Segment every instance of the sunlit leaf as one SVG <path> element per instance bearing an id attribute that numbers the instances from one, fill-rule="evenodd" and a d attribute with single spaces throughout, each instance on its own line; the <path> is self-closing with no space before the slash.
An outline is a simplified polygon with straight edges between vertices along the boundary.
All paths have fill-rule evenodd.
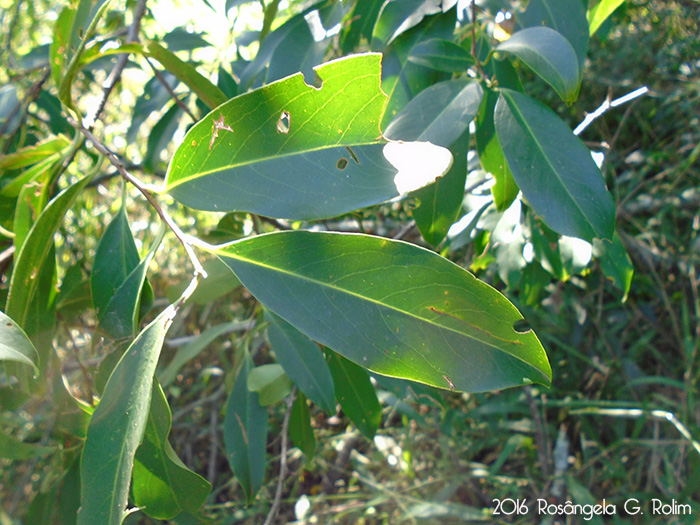
<path id="1" fill-rule="evenodd" d="M 26 364 L 34 368 L 35 373 L 38 373 L 38 369 L 37 364 L 39 360 L 39 354 L 31 341 L 20 327 L 7 315 L 0 311 L 0 361 L 6 361 L 10 360 Z"/>
<path id="2" fill-rule="evenodd" d="M 532 382 L 548 384 L 551 372 L 543 349 L 534 333 L 517 333 L 512 325 L 523 317 L 501 294 L 466 271 L 434 253 L 406 243 L 362 235 L 290 231 L 257 236 L 217 249 L 216 253 L 230 266 L 245 286 L 265 305 L 311 338 L 333 349 L 359 365 L 381 374 L 405 378 L 443 388 L 470 391 L 492 390 Z"/>
<path id="3" fill-rule="evenodd" d="M 600 0 L 592 7 L 587 10 L 587 17 L 589 24 L 590 35 L 592 36 L 609 17 L 613 14 L 615 10 L 623 4 L 626 0 Z"/>

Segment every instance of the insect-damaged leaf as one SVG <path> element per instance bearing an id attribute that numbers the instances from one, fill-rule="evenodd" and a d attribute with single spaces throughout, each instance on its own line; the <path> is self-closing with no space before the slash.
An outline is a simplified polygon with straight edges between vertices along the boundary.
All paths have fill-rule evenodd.
<path id="1" fill-rule="evenodd" d="M 533 382 L 549 385 L 551 372 L 544 350 L 533 332 L 517 333 L 512 325 L 523 317 L 504 296 L 465 270 L 434 253 L 407 243 L 363 235 L 294 231 L 262 235 L 219 248 L 215 251 L 233 270 L 244 285 L 265 305 L 305 334 L 361 366 L 380 374 L 409 379 L 446 389 L 466 391 L 486 391 Z"/>
<path id="2" fill-rule="evenodd" d="M 165 190 L 184 204 L 194 208 L 215 211 L 247 211 L 267 216 L 304 220 L 327 218 L 385 201 L 429 183 L 449 169 L 452 159 L 449 151 L 428 143 L 388 143 L 381 135 L 379 127 L 387 97 L 380 90 L 381 54 L 366 54 L 348 57 L 318 66 L 316 71 L 323 84 L 319 89 L 306 84 L 300 73 L 235 98 L 217 108 L 189 131 L 170 163 Z M 420 160 L 423 165 L 420 182 L 406 184 L 405 165 L 415 165 Z M 396 168 L 396 151 L 401 162 Z"/>

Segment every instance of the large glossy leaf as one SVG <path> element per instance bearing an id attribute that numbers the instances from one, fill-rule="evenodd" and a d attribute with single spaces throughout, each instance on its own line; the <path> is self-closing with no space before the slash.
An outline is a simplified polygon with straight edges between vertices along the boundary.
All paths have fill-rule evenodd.
<path id="1" fill-rule="evenodd" d="M 476 148 L 482 168 L 493 176 L 495 180 L 491 190 L 496 208 L 499 212 L 505 211 L 513 202 L 519 193 L 519 189 L 513 177 L 496 134 L 494 119 L 494 113 L 499 94 L 487 88 L 484 91 L 484 97 L 476 119 Z"/>
<path id="2" fill-rule="evenodd" d="M 307 397 L 329 413 L 335 413 L 335 397 L 332 376 L 318 344 L 310 339 L 274 313 L 268 311 L 265 316 L 270 323 L 268 330 L 268 337 L 275 355 L 287 374 Z"/>
<path id="3" fill-rule="evenodd" d="M 100 402 L 90 420 L 81 461 L 81 508 L 78 515 L 78 524 L 91 525 L 98 523 L 120 524 L 124 519 L 135 453 L 145 433 L 150 408 L 154 373 L 166 333 L 177 311 L 171 305 L 140 333 L 124 354 L 110 376 Z"/>
<path id="4" fill-rule="evenodd" d="M 248 375 L 254 366 L 250 355 L 246 352 L 242 366 L 228 400 L 224 424 L 224 433 L 225 445 L 228 461 L 238 480 L 246 496 L 247 502 L 251 504 L 262 484 L 266 463 L 265 458 L 267 438 L 267 426 L 268 418 L 267 409 L 260 405 L 257 393 L 249 391 L 247 384 Z"/>
<path id="5" fill-rule="evenodd" d="M 322 343 L 360 365 L 381 374 L 409 379 L 442 388 L 469 391 L 486 391 L 533 382 L 549 384 L 551 372 L 544 350 L 533 332 L 517 333 L 512 325 L 523 317 L 500 293 L 461 268 L 434 253 L 407 243 L 363 235 L 290 231 L 263 235 L 219 248 L 215 251 L 233 270 L 242 282 L 262 303 L 310 337 Z"/>
<path id="6" fill-rule="evenodd" d="M 445 12 L 454 6 L 458 2 L 455 0 L 403 0 L 385 2 L 381 10 L 373 32 L 372 45 L 372 50 L 380 50 L 387 46 L 400 35 L 417 25 L 427 16 Z"/>
<path id="7" fill-rule="evenodd" d="M 28 365 L 34 368 L 34 372 L 38 372 L 38 367 L 39 355 L 36 349 L 21 327 L 16 324 L 10 317 L 0 311 L 0 361 L 14 361 Z"/>
<path id="8" fill-rule="evenodd" d="M 548 226 L 560 233 L 590 241 L 595 237 L 611 239 L 614 231 L 615 209 L 612 198 L 607 190 L 601 173 L 586 147 L 557 115 L 544 105 L 520 93 L 503 89 L 496 106 L 495 117 L 495 126 L 500 143 L 514 177 L 533 209 L 541 216 Z"/>
<path id="9" fill-rule="evenodd" d="M 589 32 L 585 9 L 581 0 L 529 0 L 526 11 L 519 16 L 518 20 L 522 27 L 547 26 L 559 32 L 569 41 L 576 52 L 580 70 L 583 71 L 589 43 Z"/>
<path id="10" fill-rule="evenodd" d="M 373 439 L 381 421 L 382 408 L 378 400 L 374 387 L 366 370 L 334 352 L 329 352 L 329 364 L 333 377 L 335 388 L 336 396 L 345 414 L 367 438 Z"/>
<path id="11" fill-rule="evenodd" d="M 187 468 L 177 456 L 168 440 L 172 421 L 170 409 L 164 394 L 158 382 L 154 380 L 149 416 L 143 441 L 136 452 L 134 464 L 132 492 L 135 505 L 143 508 L 144 513 L 154 518 L 164 520 L 171 519 L 181 512 L 197 512 L 204 503 L 212 487 L 204 478 Z"/>
<path id="12" fill-rule="evenodd" d="M 548 27 L 530 27 L 517 32 L 509 39 L 499 45 L 496 50 L 514 55 L 531 68 L 535 73 L 552 86 L 562 99 L 568 104 L 573 103 L 577 98 L 581 80 L 581 72 L 578 65 L 576 52 L 566 38 L 556 31 Z"/>
<path id="13" fill-rule="evenodd" d="M 379 124 L 386 99 L 379 86 L 381 56 L 376 53 L 349 57 L 324 64 L 315 70 L 324 83 L 320 90 L 309 86 L 299 74 L 237 97 L 220 107 L 190 130 L 170 163 L 165 189 L 179 201 L 194 208 L 217 211 L 248 211 L 268 216 L 306 220 L 331 217 L 391 199 L 406 191 L 402 183 L 402 166 L 396 167 L 396 158 L 410 165 L 422 162 L 425 167 L 421 171 L 426 178 L 419 186 L 428 183 L 444 173 L 451 163 L 451 155 L 442 148 L 422 143 L 386 144 L 379 130 Z M 391 155 L 400 148 L 400 155 Z"/>

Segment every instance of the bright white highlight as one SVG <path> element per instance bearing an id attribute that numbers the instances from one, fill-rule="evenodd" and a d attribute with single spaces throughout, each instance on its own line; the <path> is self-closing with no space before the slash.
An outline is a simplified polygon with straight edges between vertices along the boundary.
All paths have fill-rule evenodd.
<path id="1" fill-rule="evenodd" d="M 405 142 L 398 141 L 386 143 L 383 149 L 384 156 L 398 171 L 394 179 L 398 194 L 403 195 L 432 183 L 439 177 L 445 174 L 452 167 L 453 158 L 449 150 L 428 142 Z"/>

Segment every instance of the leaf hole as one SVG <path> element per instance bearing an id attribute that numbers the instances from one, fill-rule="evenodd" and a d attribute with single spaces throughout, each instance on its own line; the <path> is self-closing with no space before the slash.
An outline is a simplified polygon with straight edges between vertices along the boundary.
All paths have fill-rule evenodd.
<path id="1" fill-rule="evenodd" d="M 278 133 L 287 134 L 289 133 L 291 122 L 291 115 L 287 110 L 283 110 L 278 120 L 276 125 Z"/>
<path id="2" fill-rule="evenodd" d="M 527 333 L 533 330 L 529 323 L 526 319 L 520 319 L 513 324 L 513 330 L 518 333 L 523 334 Z"/>
<path id="3" fill-rule="evenodd" d="M 337 167 L 338 169 L 343 170 L 347 167 L 348 163 L 348 159 L 344 158 L 340 158 L 337 163 Z"/>

